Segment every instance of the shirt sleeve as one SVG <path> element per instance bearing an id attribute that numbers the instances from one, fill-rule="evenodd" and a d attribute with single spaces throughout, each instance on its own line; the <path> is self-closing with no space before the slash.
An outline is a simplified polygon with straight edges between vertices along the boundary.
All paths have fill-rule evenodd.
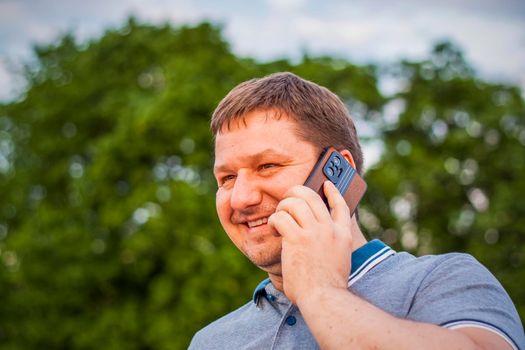
<path id="1" fill-rule="evenodd" d="M 452 329 L 464 327 L 475 327 L 487 329 L 501 336 L 515 349 L 525 350 L 525 337 L 522 324 L 514 304 L 502 286 L 492 274 L 472 256 L 465 254 L 448 254 L 440 257 L 433 269 L 426 276 L 421 283 L 406 318 L 435 324 Z"/>

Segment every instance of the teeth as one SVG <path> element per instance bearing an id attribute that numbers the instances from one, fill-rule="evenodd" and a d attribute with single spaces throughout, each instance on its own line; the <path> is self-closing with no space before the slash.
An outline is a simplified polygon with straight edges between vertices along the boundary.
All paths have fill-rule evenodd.
<path id="1" fill-rule="evenodd" d="M 258 226 L 264 224 L 266 224 L 268 220 L 268 218 L 263 218 L 255 221 L 251 221 L 247 222 L 247 223 L 250 228 L 253 227 Z"/>

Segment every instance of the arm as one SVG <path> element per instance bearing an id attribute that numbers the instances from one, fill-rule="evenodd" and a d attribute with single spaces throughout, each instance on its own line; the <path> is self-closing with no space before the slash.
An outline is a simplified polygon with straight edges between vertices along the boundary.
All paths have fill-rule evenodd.
<path id="1" fill-rule="evenodd" d="M 405 349 L 511 349 L 505 340 L 489 331 L 470 327 L 457 330 L 451 330 L 429 324 L 413 322 L 396 318 L 356 296 L 347 289 L 347 280 L 350 269 L 350 257 L 352 245 L 351 220 L 344 200 L 332 184 L 327 182 L 324 189 L 331 208 L 329 213 L 321 199 L 311 190 L 303 186 L 296 186 L 286 194 L 269 221 L 282 236 L 282 262 L 283 290 L 290 300 L 298 306 L 312 333 L 322 348 L 331 349 L 339 349 L 349 345 L 354 348 Z"/>
<path id="2" fill-rule="evenodd" d="M 333 288 L 319 288 L 297 299 L 297 305 L 321 348 L 326 349 L 342 349 L 346 347 L 370 349 L 511 349 L 508 343 L 496 334 L 485 330 L 468 327 L 457 330 L 451 330 L 434 325 L 404 320 L 396 318 L 374 306 L 345 289 Z"/>

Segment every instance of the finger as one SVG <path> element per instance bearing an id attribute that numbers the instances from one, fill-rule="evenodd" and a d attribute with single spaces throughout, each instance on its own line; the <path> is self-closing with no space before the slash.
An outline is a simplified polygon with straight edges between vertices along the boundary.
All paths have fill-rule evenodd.
<path id="1" fill-rule="evenodd" d="M 289 197 L 282 200 L 277 206 L 276 211 L 284 211 L 288 213 L 297 223 L 300 227 L 305 228 L 315 224 L 316 223 L 316 219 L 310 207 L 304 199 L 295 197 Z"/>
<path id="2" fill-rule="evenodd" d="M 294 220 L 290 214 L 284 211 L 277 211 L 268 218 L 268 224 L 273 227 L 274 227 L 277 232 L 284 238 L 292 236 L 296 233 L 300 232 L 302 230 L 295 220 Z"/>
<path id="3" fill-rule="evenodd" d="M 329 181 L 325 181 L 323 189 L 328 201 L 331 211 L 331 216 L 335 223 L 345 223 L 349 222 L 350 218 L 349 208 L 348 207 L 345 200 L 341 194 L 337 189 L 333 183 Z"/>
<path id="4" fill-rule="evenodd" d="M 286 192 L 285 197 L 294 197 L 301 198 L 307 203 L 316 219 L 321 222 L 326 222 L 331 221 L 330 214 L 324 202 L 320 196 L 315 191 L 308 187 L 299 185 L 293 187 Z"/>

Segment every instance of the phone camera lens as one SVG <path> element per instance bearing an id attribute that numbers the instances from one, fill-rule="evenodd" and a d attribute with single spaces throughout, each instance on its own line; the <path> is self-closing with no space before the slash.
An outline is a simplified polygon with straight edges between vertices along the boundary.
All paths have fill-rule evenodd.
<path id="1" fill-rule="evenodd" d="M 328 167 L 326 170 L 328 176 L 331 177 L 334 175 L 334 169 L 333 171 L 332 167 Z"/>
<path id="2" fill-rule="evenodd" d="M 340 164 L 340 160 L 339 157 L 335 156 L 333 159 L 333 163 L 337 166 Z"/>

